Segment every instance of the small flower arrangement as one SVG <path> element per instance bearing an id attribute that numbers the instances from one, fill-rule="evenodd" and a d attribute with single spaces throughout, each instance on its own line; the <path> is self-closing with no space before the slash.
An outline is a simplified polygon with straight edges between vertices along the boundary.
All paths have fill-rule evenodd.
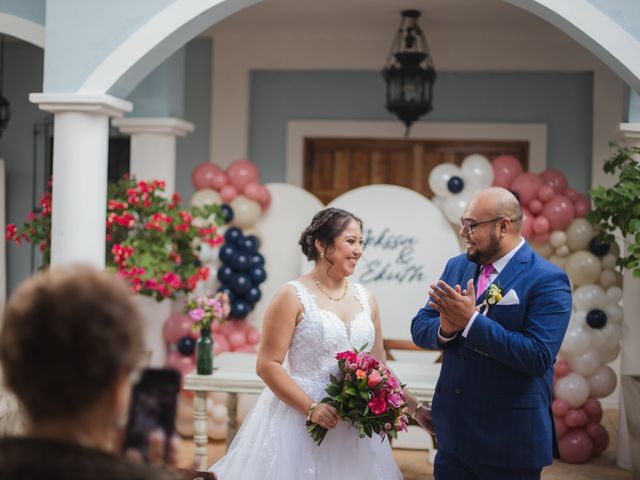
<path id="1" fill-rule="evenodd" d="M 366 345 L 358 349 L 337 353 L 339 374 L 330 376 L 331 382 L 325 391 L 329 395 L 320 401 L 334 406 L 343 420 L 350 421 L 358 430 L 359 438 L 372 437 L 373 433 L 379 434 L 383 441 L 385 437 L 397 438 L 397 431 L 407 431 L 408 418 L 405 413 L 407 405 L 403 388 L 388 368 L 369 354 L 364 352 Z M 307 430 L 316 444 L 320 446 L 328 430 L 310 421 L 306 421 Z"/>
<path id="2" fill-rule="evenodd" d="M 190 317 L 193 322 L 193 326 L 194 332 L 203 328 L 211 328 L 212 323 L 216 322 L 221 324 L 225 321 L 229 314 L 230 310 L 229 298 L 226 293 L 219 292 L 211 296 L 194 296 L 190 295 L 184 307 L 184 312 Z"/>
<path id="3" fill-rule="evenodd" d="M 487 289 L 484 300 L 487 305 L 494 305 L 502 299 L 502 286 L 498 283 L 492 283 Z"/>

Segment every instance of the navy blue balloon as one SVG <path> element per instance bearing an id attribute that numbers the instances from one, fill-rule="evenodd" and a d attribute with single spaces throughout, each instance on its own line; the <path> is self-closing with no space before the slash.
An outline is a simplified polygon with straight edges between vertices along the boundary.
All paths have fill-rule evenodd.
<path id="1" fill-rule="evenodd" d="M 248 290 L 244 296 L 244 297 L 249 303 L 254 304 L 258 302 L 260 300 L 261 296 L 261 292 L 259 288 L 254 286 Z"/>
<path id="2" fill-rule="evenodd" d="M 235 271 L 239 272 L 243 272 L 249 270 L 251 266 L 250 256 L 246 253 L 241 251 L 235 254 L 230 260 L 229 264 Z"/>
<path id="3" fill-rule="evenodd" d="M 230 302 L 234 301 L 237 297 L 237 296 L 231 289 L 228 285 L 223 283 L 218 289 L 219 290 L 216 291 L 226 293 L 229 298 Z"/>
<path id="4" fill-rule="evenodd" d="M 225 224 L 226 224 L 230 223 L 233 219 L 234 215 L 233 209 L 227 204 L 221 204 L 220 209 L 221 209 L 221 213 Z"/>
<path id="5" fill-rule="evenodd" d="M 265 281 L 266 279 L 266 273 L 264 269 L 264 268 L 257 266 L 256 267 L 252 267 L 249 272 L 250 277 L 252 282 L 257 285 Z"/>
<path id="6" fill-rule="evenodd" d="M 447 185 L 447 187 L 450 192 L 456 194 L 462 191 L 464 187 L 464 182 L 461 177 L 457 176 L 453 176 L 448 180 Z"/>
<path id="7" fill-rule="evenodd" d="M 238 248 L 243 251 L 252 254 L 257 252 L 259 245 L 258 238 L 253 235 L 245 237 L 238 243 Z"/>
<path id="8" fill-rule="evenodd" d="M 189 356 L 193 354 L 195 347 L 196 341 L 190 336 L 183 336 L 178 340 L 177 345 L 178 352 L 183 356 Z"/>
<path id="9" fill-rule="evenodd" d="M 219 255 L 218 256 L 221 262 L 225 263 L 229 263 L 231 259 L 235 256 L 236 252 L 236 251 L 235 247 L 229 244 L 225 244 L 220 247 Z"/>
<path id="10" fill-rule="evenodd" d="M 244 273 L 237 273 L 233 275 L 229 284 L 233 292 L 238 295 L 242 295 L 246 293 L 253 286 L 251 278 L 248 274 Z"/>
<path id="11" fill-rule="evenodd" d="M 244 237 L 241 230 L 236 227 L 231 227 L 226 231 L 224 235 L 225 243 L 231 245 L 237 245 Z"/>
<path id="12" fill-rule="evenodd" d="M 593 309 L 588 312 L 586 320 L 588 325 L 592 328 L 597 329 L 601 329 L 606 325 L 607 321 L 607 316 L 605 312 L 599 309 Z"/>
<path id="13" fill-rule="evenodd" d="M 263 267 L 265 263 L 264 257 L 261 254 L 257 253 L 251 256 L 251 266 L 254 267 Z"/>
<path id="14" fill-rule="evenodd" d="M 589 249 L 594 255 L 599 256 L 603 256 L 610 252 L 610 244 L 605 242 L 601 240 L 598 237 L 594 237 L 589 243 Z"/>
<path id="15" fill-rule="evenodd" d="M 251 307 L 247 301 L 240 299 L 238 299 L 231 303 L 230 317 L 237 319 L 242 319 L 246 317 L 251 311 Z"/>
<path id="16" fill-rule="evenodd" d="M 234 273 L 232 268 L 228 265 L 224 265 L 218 269 L 217 276 L 218 280 L 222 283 L 227 283 L 231 281 L 233 274 Z"/>

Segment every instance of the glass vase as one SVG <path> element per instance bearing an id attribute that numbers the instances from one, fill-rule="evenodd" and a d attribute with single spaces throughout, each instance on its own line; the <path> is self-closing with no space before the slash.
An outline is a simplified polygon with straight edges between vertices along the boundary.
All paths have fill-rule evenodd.
<path id="1" fill-rule="evenodd" d="M 196 343 L 195 351 L 196 359 L 196 372 L 200 375 L 210 375 L 213 371 L 213 362 L 214 342 L 211 336 L 211 329 L 208 327 L 202 327 L 200 330 L 200 336 Z"/>

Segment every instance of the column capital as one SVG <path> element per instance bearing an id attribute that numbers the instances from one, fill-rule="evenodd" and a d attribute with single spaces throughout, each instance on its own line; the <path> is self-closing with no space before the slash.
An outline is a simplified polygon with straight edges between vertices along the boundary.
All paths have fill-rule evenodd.
<path id="1" fill-rule="evenodd" d="M 132 111 L 132 103 L 123 99 L 106 94 L 53 93 L 30 93 L 29 98 L 30 102 L 38 104 L 39 108 L 52 113 L 69 112 L 80 112 L 102 114 L 111 117 L 121 117 L 124 113 Z"/>
<path id="2" fill-rule="evenodd" d="M 624 141 L 630 141 L 634 143 L 640 142 L 640 123 L 620 123 L 618 127 L 614 132 L 614 136 L 618 139 Z"/>
<path id="3" fill-rule="evenodd" d="M 138 117 L 125 117 L 112 120 L 112 125 L 119 128 L 121 132 L 129 135 L 136 134 L 155 134 L 172 135 L 178 137 L 182 137 L 194 130 L 194 124 L 181 119 L 170 117 L 150 117 L 146 118 Z"/>

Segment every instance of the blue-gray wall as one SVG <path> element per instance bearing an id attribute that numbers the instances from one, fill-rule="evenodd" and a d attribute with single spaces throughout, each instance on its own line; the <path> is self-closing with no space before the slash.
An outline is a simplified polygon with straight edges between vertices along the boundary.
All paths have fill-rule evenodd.
<path id="1" fill-rule="evenodd" d="M 439 72 L 434 91 L 434 110 L 423 119 L 427 122 L 484 122 L 545 123 L 548 128 L 547 166 L 564 172 L 573 188 L 586 193 L 590 186 L 592 131 L 592 106 L 593 82 L 591 73 L 539 72 Z M 384 107 L 385 85 L 378 71 L 252 71 L 251 76 L 249 158 L 258 165 L 263 182 L 280 182 L 285 180 L 286 136 L 286 123 L 290 120 L 331 120 L 398 121 Z"/>
<path id="2" fill-rule="evenodd" d="M 45 25 L 45 11 L 46 9 L 45 0 L 0 0 L 0 11 L 12 15 L 37 23 L 41 25 Z"/>

